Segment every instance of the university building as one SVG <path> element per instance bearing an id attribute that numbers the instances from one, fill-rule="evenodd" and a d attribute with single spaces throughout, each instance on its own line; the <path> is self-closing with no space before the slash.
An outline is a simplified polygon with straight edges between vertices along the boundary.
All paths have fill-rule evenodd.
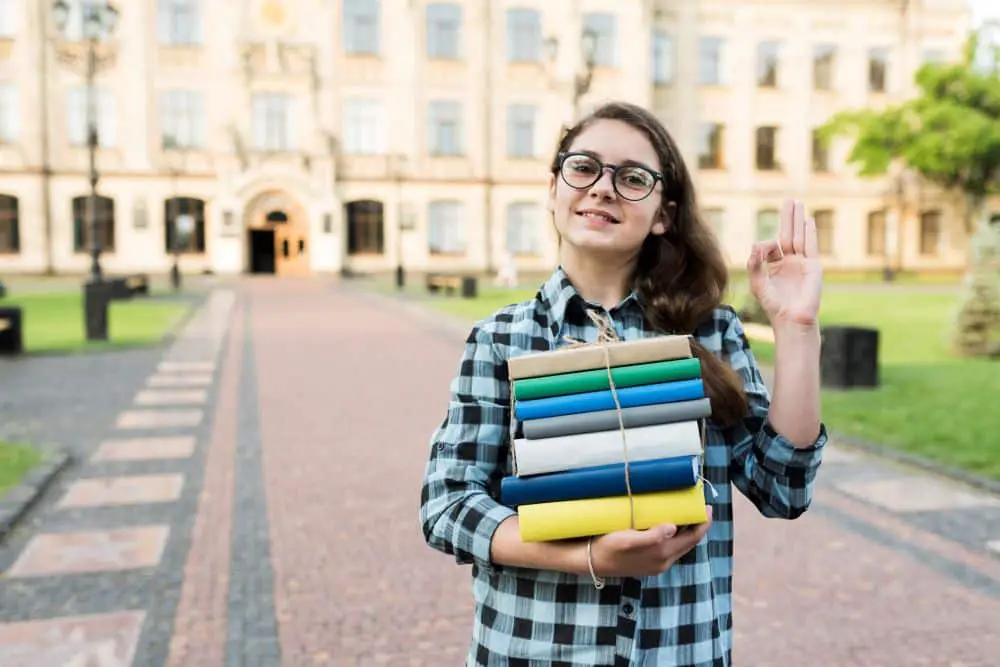
<path id="1" fill-rule="evenodd" d="M 706 219 L 715 227 L 733 266 L 742 266 L 752 242 L 775 235 L 778 205 L 786 195 L 805 199 L 817 221 L 822 249 L 829 267 L 944 270 L 965 264 L 967 239 L 951 200 L 903 175 L 874 180 L 857 178 L 845 163 L 850 141 L 836 141 L 827 151 L 813 139 L 813 131 L 837 110 L 891 104 L 912 93 L 913 72 L 924 60 L 959 58 L 969 29 L 969 9 L 961 0 L 619 0 L 191 0 L 117 0 L 118 21 L 100 43 L 93 101 L 98 133 L 97 235 L 106 272 L 166 272 L 177 254 L 184 272 L 304 274 L 389 271 L 399 262 L 412 271 L 495 270 L 512 256 L 522 271 L 547 270 L 555 260 L 556 243 L 545 207 L 549 163 L 562 126 L 606 99 L 625 99 L 654 109 L 676 136 L 695 177 Z M 0 0 L 0 273 L 86 273 L 93 233 L 87 222 L 88 175 L 85 1 L 67 0 L 62 21 L 53 13 L 53 0 Z M 179 219 L 191 233 L 175 233 Z"/>

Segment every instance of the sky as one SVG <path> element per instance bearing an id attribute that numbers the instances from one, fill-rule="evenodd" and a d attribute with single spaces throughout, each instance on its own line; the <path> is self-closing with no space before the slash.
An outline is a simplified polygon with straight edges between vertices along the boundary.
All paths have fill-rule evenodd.
<path id="1" fill-rule="evenodd" d="M 995 19 L 1000 19 L 1000 0 L 971 0 L 971 4 L 973 9 L 974 23 L 977 24 L 984 19 L 990 18 Z"/>

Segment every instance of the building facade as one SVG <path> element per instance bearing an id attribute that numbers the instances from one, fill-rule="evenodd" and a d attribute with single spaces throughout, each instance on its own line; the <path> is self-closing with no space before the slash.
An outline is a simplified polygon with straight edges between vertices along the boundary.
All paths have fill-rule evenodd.
<path id="1" fill-rule="evenodd" d="M 836 141 L 827 151 L 813 142 L 813 129 L 840 109 L 889 104 L 912 92 L 913 71 L 927 58 L 959 58 L 968 32 L 969 10 L 962 0 L 801 0 L 797 3 L 721 0 L 453 0 L 120 0 L 118 23 L 98 48 L 100 65 L 93 99 L 98 137 L 97 238 L 106 272 L 165 272 L 177 257 L 184 272 L 305 274 L 342 271 L 431 270 L 495 270 L 512 258 L 523 271 L 548 270 L 556 259 L 556 243 L 545 206 L 549 163 L 562 126 L 606 99 L 625 99 L 654 109 L 676 136 L 696 179 L 702 207 L 734 266 L 742 266 L 753 241 L 774 235 L 781 198 L 793 195 L 805 199 L 817 219 L 825 261 L 833 268 L 949 269 L 964 265 L 968 249 L 960 218 L 950 200 L 905 178 L 861 179 L 843 162 L 850 142 Z M 0 0 L 0 272 L 85 273 L 93 238 L 87 215 L 88 173 L 83 2 L 72 0 L 65 30 L 57 29 L 50 0 Z"/>

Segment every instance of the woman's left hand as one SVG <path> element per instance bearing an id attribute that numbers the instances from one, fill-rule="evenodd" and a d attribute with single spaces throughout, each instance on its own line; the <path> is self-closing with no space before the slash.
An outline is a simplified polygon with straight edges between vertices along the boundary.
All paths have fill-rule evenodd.
<path id="1" fill-rule="evenodd" d="M 752 292 L 767 314 L 773 327 L 785 325 L 812 326 L 817 325 L 822 287 L 822 266 L 819 258 L 817 232 L 814 220 L 806 215 L 802 201 L 788 199 L 783 203 L 780 219 L 779 239 L 759 242 L 752 247 L 747 267 Z"/>

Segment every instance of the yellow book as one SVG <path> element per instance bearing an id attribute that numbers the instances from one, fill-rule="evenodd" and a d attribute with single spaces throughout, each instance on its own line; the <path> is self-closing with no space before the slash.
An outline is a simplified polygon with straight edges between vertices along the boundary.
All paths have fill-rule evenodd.
<path id="1" fill-rule="evenodd" d="M 525 542 L 535 542 L 594 536 L 630 528 L 630 505 L 628 496 L 618 496 L 520 505 L 518 510 L 521 539 Z M 670 523 L 681 526 L 702 523 L 707 520 L 706 502 L 701 480 L 696 485 L 683 489 L 634 495 L 635 529 L 646 529 L 659 524 Z"/>

